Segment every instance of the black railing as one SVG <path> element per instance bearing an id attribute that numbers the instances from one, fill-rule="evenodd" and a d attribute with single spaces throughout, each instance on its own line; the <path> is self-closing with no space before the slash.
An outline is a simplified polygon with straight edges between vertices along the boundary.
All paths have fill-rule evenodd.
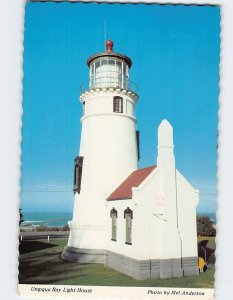
<path id="1" fill-rule="evenodd" d="M 114 71 L 107 71 L 105 72 L 100 72 L 90 76 L 90 80 L 86 81 L 81 84 L 80 89 L 81 93 L 91 89 L 106 88 L 118 88 L 122 89 L 129 90 L 135 93 L 138 93 L 138 85 L 133 82 L 129 80 L 128 76 L 125 75 Z"/>

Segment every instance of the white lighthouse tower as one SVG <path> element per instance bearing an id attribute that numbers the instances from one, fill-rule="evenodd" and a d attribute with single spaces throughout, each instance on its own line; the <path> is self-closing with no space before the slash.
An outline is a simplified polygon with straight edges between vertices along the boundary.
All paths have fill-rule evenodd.
<path id="1" fill-rule="evenodd" d="M 79 156 L 75 157 L 74 190 L 75 200 L 74 204 L 73 219 L 69 224 L 70 228 L 70 234 L 68 244 L 65 248 L 62 255 L 64 259 L 86 262 L 104 262 L 106 246 L 107 227 L 107 222 L 106 197 L 131 173 L 138 168 L 139 149 L 139 134 L 136 130 L 135 106 L 137 102 L 138 98 L 136 86 L 131 83 L 129 79 L 129 72 L 132 62 L 130 58 L 126 56 L 113 51 L 113 41 L 106 41 L 106 51 L 92 55 L 87 61 L 90 71 L 88 87 L 82 86 L 80 100 L 83 107 L 83 116 L 81 117 L 82 129 Z"/>

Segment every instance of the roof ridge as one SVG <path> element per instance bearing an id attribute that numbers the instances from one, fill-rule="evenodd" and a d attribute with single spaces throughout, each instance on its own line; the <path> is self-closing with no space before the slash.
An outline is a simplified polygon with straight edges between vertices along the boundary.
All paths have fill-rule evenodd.
<path id="1" fill-rule="evenodd" d="M 132 188 L 134 187 L 138 187 L 151 173 L 157 166 L 156 165 L 152 165 L 144 168 L 135 170 L 126 177 L 113 191 L 105 200 L 109 200 L 132 199 Z"/>
<path id="2" fill-rule="evenodd" d="M 152 166 L 144 167 L 140 169 L 135 170 L 135 171 L 142 170 L 154 167 L 157 167 L 157 165 L 150 165 Z"/>

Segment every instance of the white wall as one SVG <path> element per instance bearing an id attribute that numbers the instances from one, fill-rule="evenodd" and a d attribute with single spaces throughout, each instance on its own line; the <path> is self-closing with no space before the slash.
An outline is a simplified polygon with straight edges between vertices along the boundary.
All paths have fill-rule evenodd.
<path id="1" fill-rule="evenodd" d="M 138 162 L 136 136 L 135 126 L 136 120 L 134 116 L 134 109 L 129 112 L 125 111 L 126 99 L 134 106 L 136 102 L 128 95 L 122 94 L 115 91 L 98 91 L 82 97 L 82 101 L 85 101 L 85 113 L 81 120 L 82 122 L 82 129 L 79 155 L 84 157 L 83 164 L 81 187 L 81 192 L 75 195 L 73 218 L 72 222 L 70 223 L 72 232 L 70 235 L 69 245 L 75 247 L 97 249 L 106 249 L 106 236 L 105 232 L 106 226 L 106 205 L 105 200 L 110 194 L 133 170 L 137 169 Z M 123 98 L 123 105 L 124 109 L 123 113 L 119 113 L 113 112 L 113 97 L 118 95 Z"/>
<path id="2" fill-rule="evenodd" d="M 178 242 L 182 242 L 182 250 L 177 251 L 173 249 L 174 238 L 177 240 L 177 236 L 169 235 L 166 230 L 167 222 L 167 218 L 165 206 L 166 202 L 164 191 L 164 183 L 162 171 L 157 167 L 137 188 L 133 188 L 133 199 L 121 200 L 107 201 L 107 249 L 114 252 L 140 260 L 147 259 L 159 259 L 174 258 L 185 257 L 193 257 L 197 256 L 196 214 L 196 206 L 198 199 L 198 194 L 177 170 L 177 192 L 178 214 L 178 227 L 173 228 L 180 236 Z M 124 210 L 128 207 L 133 211 L 132 230 L 132 245 L 125 245 L 125 236 L 126 226 L 124 216 Z M 117 226 L 117 241 L 111 241 L 111 231 L 112 225 L 111 223 L 110 212 L 113 207 L 118 211 Z M 168 249 L 164 249 L 164 245 L 162 242 L 164 238 L 167 239 Z M 174 194 L 174 201 L 177 199 Z M 165 231 L 166 236 L 163 235 Z"/>
<path id="3" fill-rule="evenodd" d="M 133 199 L 108 201 L 107 202 L 108 211 L 107 216 L 107 249 L 114 252 L 140 260 L 147 259 L 153 259 L 160 258 L 159 247 L 161 228 L 164 221 L 156 217 L 155 214 L 163 214 L 163 208 L 157 200 L 160 196 L 160 179 L 158 175 L 158 170 L 155 169 L 139 187 L 133 189 Z M 132 230 L 132 245 L 125 244 L 125 238 L 126 226 L 124 216 L 124 210 L 128 207 L 133 211 Z M 110 212 L 113 207 L 117 210 L 118 214 L 117 223 L 117 241 L 111 241 L 111 223 Z"/>
<path id="4" fill-rule="evenodd" d="M 136 102 L 132 97 L 124 93 L 118 92 L 116 88 L 114 91 L 96 91 L 87 95 L 82 97 L 82 102 L 85 101 L 85 116 L 88 116 L 98 114 L 105 114 L 114 115 L 113 110 L 113 97 L 115 96 L 119 96 L 123 98 L 124 105 L 123 105 L 125 109 L 124 109 L 122 114 L 120 115 L 125 117 L 127 117 L 125 116 L 132 117 L 136 122 L 134 109 Z M 132 109 L 126 109 L 126 102 L 130 104 L 131 108 Z"/>
<path id="5" fill-rule="evenodd" d="M 193 257 L 197 256 L 197 240 L 196 217 L 196 207 L 198 203 L 199 198 L 198 191 L 193 188 L 181 174 L 178 170 L 176 173 L 177 183 L 177 187 L 178 209 L 178 224 L 181 237 L 182 241 L 182 257 Z"/>

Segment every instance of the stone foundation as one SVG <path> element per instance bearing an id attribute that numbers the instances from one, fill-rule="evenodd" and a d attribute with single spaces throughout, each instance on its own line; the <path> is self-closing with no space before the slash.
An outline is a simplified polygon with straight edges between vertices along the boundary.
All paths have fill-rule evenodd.
<path id="1" fill-rule="evenodd" d="M 181 259 L 162 259 L 164 260 L 160 260 L 160 278 L 176 278 L 183 277 L 183 271 L 181 261 Z"/>
<path id="2" fill-rule="evenodd" d="M 120 272 L 132 277 L 138 280 L 155 279 L 160 278 L 172 278 L 186 276 L 194 275 L 198 275 L 199 273 L 197 257 L 193 257 L 183 258 L 181 263 L 181 259 L 176 259 L 162 260 L 158 259 L 144 260 L 138 260 L 122 255 L 110 251 L 106 251 L 106 264 Z"/>
<path id="3" fill-rule="evenodd" d="M 138 280 L 143 280 L 153 278 L 151 277 L 152 275 L 154 279 L 159 277 L 159 270 L 160 266 L 158 260 L 152 260 L 150 265 L 150 260 L 138 260 L 109 251 L 107 251 L 106 256 L 107 254 L 106 263 L 108 266 L 113 268 L 120 272 L 132 277 Z"/>
<path id="4" fill-rule="evenodd" d="M 62 255 L 62 259 L 70 261 L 74 261 L 82 263 L 101 263 L 105 264 L 114 269 L 138 280 L 154 279 L 161 278 L 171 278 L 194 275 L 199 275 L 198 262 L 197 257 L 188 257 L 180 259 L 170 259 L 162 260 L 158 259 L 144 260 L 138 260 L 119 254 L 115 253 L 111 251 L 90 249 L 82 249 L 66 246 L 63 251 Z"/>
<path id="5" fill-rule="evenodd" d="M 184 272 L 184 276 L 197 275 L 199 275 L 198 258 L 199 257 L 185 257 L 183 258 L 182 259 L 182 264 Z"/>

